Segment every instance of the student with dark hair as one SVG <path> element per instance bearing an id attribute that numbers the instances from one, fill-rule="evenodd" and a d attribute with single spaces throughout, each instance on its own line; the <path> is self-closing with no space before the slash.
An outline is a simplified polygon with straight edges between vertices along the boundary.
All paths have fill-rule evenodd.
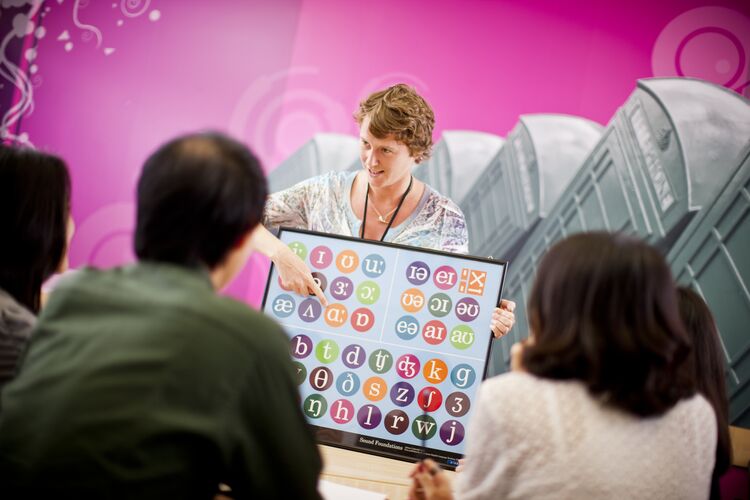
<path id="1" fill-rule="evenodd" d="M 668 266 L 659 252 L 641 241 L 620 234 L 586 233 L 572 236 L 554 245 L 541 260 L 527 306 L 531 333 L 528 340 L 514 350 L 516 371 L 485 381 L 479 391 L 476 410 L 467 433 L 466 463 L 457 483 L 456 498 L 577 499 L 634 498 L 705 499 L 708 493 L 716 443 L 716 420 L 709 403 L 696 392 L 696 381 L 689 358 L 690 342 L 679 316 L 675 288 Z M 433 461 L 425 461 L 413 472 L 412 498 L 444 499 L 453 497 L 449 482 Z"/>
<path id="2" fill-rule="evenodd" d="M 138 264 L 106 271 L 86 269 L 57 286 L 37 324 L 21 374 L 3 391 L 0 418 L 0 473 L 3 495 L 9 498 L 209 499 L 221 483 L 231 486 L 235 498 L 318 498 L 317 483 L 321 463 L 314 440 L 301 412 L 286 337 L 276 323 L 242 303 L 217 294 L 243 267 L 253 247 L 253 233 L 261 218 L 268 188 L 258 161 L 246 147 L 222 135 L 208 133 L 183 136 L 164 145 L 146 161 L 138 185 L 137 220 L 135 242 Z"/>
<path id="3" fill-rule="evenodd" d="M 0 388 L 15 375 L 18 362 L 28 342 L 30 333 L 41 305 L 41 290 L 43 282 L 55 273 L 65 271 L 68 265 L 67 253 L 74 226 L 70 214 L 70 180 L 66 165 L 60 158 L 34 150 L 0 146 L 0 227 L 3 233 L 3 242 L 0 246 Z"/>
<path id="4" fill-rule="evenodd" d="M 698 391 L 710 402 L 716 415 L 718 432 L 716 452 L 716 460 L 711 483 L 711 499 L 720 499 L 719 478 L 730 468 L 732 453 L 729 430 L 729 408 L 725 377 L 724 357 L 717 328 L 712 314 L 707 305 L 697 293 L 689 288 L 680 286 L 677 290 L 680 315 L 693 344 L 692 354 Z"/>

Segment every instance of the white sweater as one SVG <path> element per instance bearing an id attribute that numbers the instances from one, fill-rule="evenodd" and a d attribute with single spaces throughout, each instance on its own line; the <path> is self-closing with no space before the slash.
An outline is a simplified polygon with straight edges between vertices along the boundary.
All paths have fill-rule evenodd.
<path id="1" fill-rule="evenodd" d="M 510 373 L 484 381 L 479 392 L 477 406 L 467 433 L 466 467 L 457 479 L 456 498 L 463 499 L 691 499 L 707 499 L 714 464 L 717 430 L 713 409 L 701 395 L 682 401 L 660 417 L 642 418 L 605 406 L 590 396 L 584 385 L 576 381 L 555 381 L 521 373 Z"/>

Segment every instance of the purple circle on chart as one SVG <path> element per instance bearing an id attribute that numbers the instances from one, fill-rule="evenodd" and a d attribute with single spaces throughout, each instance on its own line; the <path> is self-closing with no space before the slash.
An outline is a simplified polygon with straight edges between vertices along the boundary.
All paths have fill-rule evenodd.
<path id="1" fill-rule="evenodd" d="M 351 344 L 346 347 L 342 352 L 341 358 L 343 362 L 348 368 L 354 369 L 363 365 L 366 360 L 366 351 L 361 345 Z"/>
<path id="2" fill-rule="evenodd" d="M 378 407 L 374 405 L 368 404 L 359 409 L 357 416 L 357 420 L 360 426 L 369 430 L 378 426 L 382 419 L 382 414 Z"/>
<path id="3" fill-rule="evenodd" d="M 312 351 L 313 344 L 312 340 L 308 336 L 300 334 L 301 335 L 297 335 L 290 340 L 290 349 L 291 355 L 295 358 L 299 359 L 303 359 L 310 355 Z"/>
<path id="4" fill-rule="evenodd" d="M 470 322 L 477 318 L 480 312 L 480 307 L 478 302 L 474 298 L 468 297 L 464 297 L 457 302 L 455 308 L 456 315 L 461 321 Z"/>
<path id="5" fill-rule="evenodd" d="M 346 277 L 340 276 L 331 281 L 329 288 L 329 293 L 336 299 L 340 301 L 348 299 L 352 294 L 354 290 L 353 284 L 351 280 Z"/>
<path id="6" fill-rule="evenodd" d="M 412 385 L 407 382 L 402 381 L 393 385 L 390 392 L 390 397 L 394 405 L 401 407 L 408 406 L 414 399 L 415 391 Z"/>
<path id="7" fill-rule="evenodd" d="M 311 251 L 309 256 L 310 264 L 314 267 L 318 269 L 325 269 L 331 264 L 333 257 L 332 251 L 328 247 L 320 245 L 316 247 Z"/>
<path id="8" fill-rule="evenodd" d="M 320 316 L 322 311 L 322 307 L 318 300 L 312 298 L 308 298 L 300 303 L 298 310 L 298 314 L 301 320 L 309 323 L 317 320 Z"/>
<path id="9" fill-rule="evenodd" d="M 409 282 L 414 285 L 422 285 L 429 279 L 430 275 L 430 270 L 429 266 L 425 263 L 421 261 L 415 261 L 408 265 L 406 271 L 406 277 Z"/>
<path id="10" fill-rule="evenodd" d="M 462 424 L 456 420 L 448 420 L 440 427 L 440 439 L 446 444 L 453 447 L 463 441 L 465 432 Z"/>

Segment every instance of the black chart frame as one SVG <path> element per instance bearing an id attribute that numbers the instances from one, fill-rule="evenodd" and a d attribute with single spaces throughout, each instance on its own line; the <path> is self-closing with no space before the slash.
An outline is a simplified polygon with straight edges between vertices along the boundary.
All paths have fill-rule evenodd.
<path id="1" fill-rule="evenodd" d="M 408 462 L 415 462 L 429 457 L 445 468 L 453 471 L 458 464 L 458 460 L 462 455 L 441 450 L 412 445 L 396 440 L 391 440 L 394 444 L 408 446 L 410 450 L 401 452 L 391 451 L 387 448 L 375 446 L 369 447 L 358 444 L 360 437 L 367 438 L 371 436 L 314 425 L 304 418 L 313 430 L 316 440 L 320 444 Z M 438 255 L 495 265 L 500 265 L 504 267 L 501 278 L 495 307 L 499 307 L 509 266 L 509 261 L 423 248 L 386 242 L 332 234 L 303 229 L 281 226 L 277 235 L 280 240 L 282 232 L 289 232 L 375 245 L 405 250 Z M 486 353 L 484 359 L 484 368 L 480 383 L 486 379 L 494 334 L 490 331 L 488 336 Z M 265 308 L 275 263 L 271 262 L 261 305 L 261 309 L 265 314 Z"/>

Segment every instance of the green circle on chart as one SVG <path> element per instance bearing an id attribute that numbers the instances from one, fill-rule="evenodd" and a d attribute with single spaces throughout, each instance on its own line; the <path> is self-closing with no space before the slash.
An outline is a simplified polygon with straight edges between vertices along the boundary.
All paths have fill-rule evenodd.
<path id="1" fill-rule="evenodd" d="M 356 295 L 359 302 L 366 305 L 370 305 L 374 303 L 378 300 L 380 293 L 380 289 L 378 285 L 373 281 L 364 281 L 357 287 L 356 291 Z"/>
<path id="2" fill-rule="evenodd" d="M 327 401 L 324 396 L 317 394 L 312 394 L 305 399 L 303 403 L 303 413 L 310 418 L 314 419 L 319 418 L 325 414 L 327 410 Z"/>
<path id="3" fill-rule="evenodd" d="M 316 358 L 322 363 L 327 364 L 331 363 L 337 359 L 339 354 L 339 347 L 336 342 L 330 339 L 323 339 L 316 347 Z"/>
<path id="4" fill-rule="evenodd" d="M 293 361 L 294 373 L 295 382 L 300 386 L 306 379 L 307 375 L 307 371 L 304 365 L 297 361 Z"/>
<path id="5" fill-rule="evenodd" d="M 304 260 L 307 256 L 308 251 L 305 245 L 300 242 L 296 241 L 289 244 L 288 246 L 300 259 Z"/>
<path id="6" fill-rule="evenodd" d="M 377 349 L 370 354 L 369 361 L 369 366 L 372 371 L 378 374 L 382 374 L 388 372 L 393 365 L 393 357 L 391 353 L 384 349 Z"/>
<path id="7" fill-rule="evenodd" d="M 446 293 L 436 293 L 429 298 L 427 303 L 428 309 L 433 316 L 438 317 L 443 317 L 450 313 L 452 306 L 452 300 Z"/>
<path id="8" fill-rule="evenodd" d="M 474 342 L 475 338 L 475 334 L 472 328 L 465 324 L 461 324 L 454 327 L 451 331 L 449 339 L 452 345 L 457 349 L 464 350 L 470 347 Z"/>
<path id="9" fill-rule="evenodd" d="M 437 424 L 434 418 L 428 415 L 420 415 L 414 418 L 412 425 L 412 432 L 417 439 L 424 440 L 430 439 L 437 433 Z"/>

